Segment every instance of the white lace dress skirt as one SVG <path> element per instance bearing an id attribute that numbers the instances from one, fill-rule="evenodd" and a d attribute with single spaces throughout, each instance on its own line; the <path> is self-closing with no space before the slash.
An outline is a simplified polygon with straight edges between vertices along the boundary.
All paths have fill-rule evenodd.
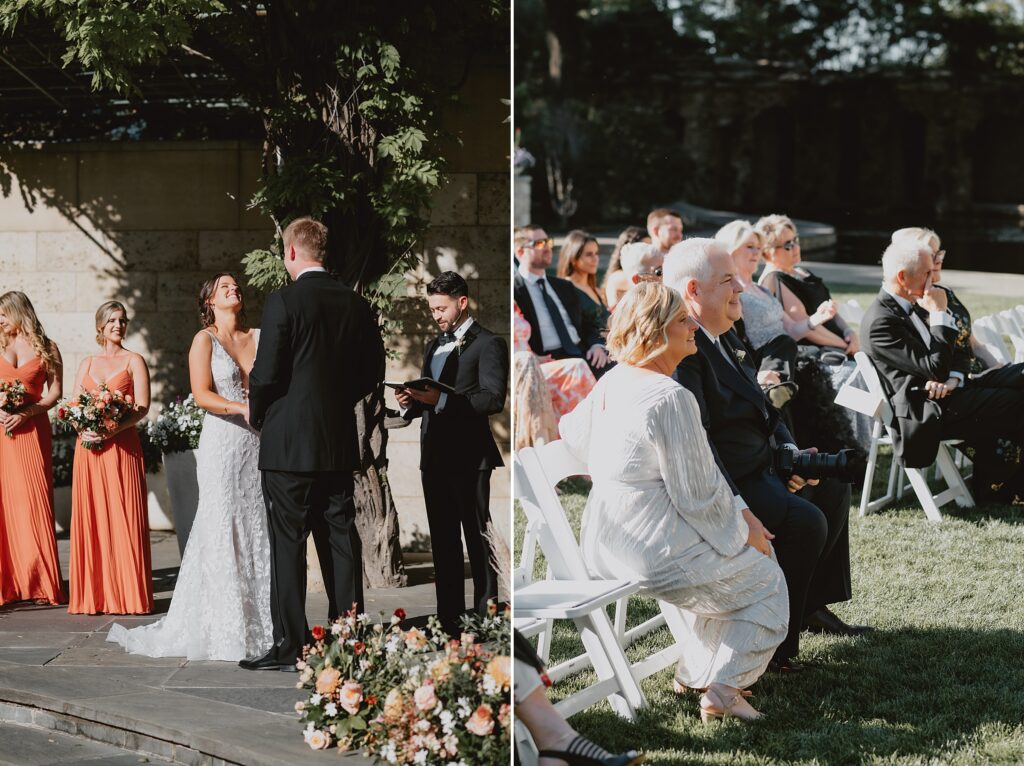
<path id="1" fill-rule="evenodd" d="M 238 416 L 227 417 L 206 413 L 197 456 L 198 506 L 168 613 L 156 623 L 131 629 L 114 624 L 106 640 L 118 643 L 131 653 L 157 657 L 171 656 L 199 660 L 235 661 L 264 654 L 272 644 L 272 625 L 270 615 L 270 557 L 266 513 L 258 468 L 259 436 Z"/>

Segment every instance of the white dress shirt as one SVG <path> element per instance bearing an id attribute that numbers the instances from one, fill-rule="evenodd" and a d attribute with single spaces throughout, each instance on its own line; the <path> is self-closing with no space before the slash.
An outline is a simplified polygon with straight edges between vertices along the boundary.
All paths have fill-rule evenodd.
<path id="1" fill-rule="evenodd" d="M 525 282 L 536 313 L 543 348 L 545 352 L 561 348 L 562 344 L 545 302 L 539 280 L 544 279 L 547 295 L 551 297 L 559 311 L 564 324 L 572 341 L 579 346 L 581 340 L 577 329 L 571 320 L 565 308 L 557 294 L 550 286 L 545 276 L 533 274 L 523 263 L 520 267 L 520 273 Z"/>
<path id="2" fill-rule="evenodd" d="M 454 330 L 454 340 L 437 346 L 431 360 L 430 369 L 431 377 L 435 380 L 439 380 L 445 364 L 450 356 L 455 350 L 463 337 L 474 321 L 472 317 L 468 317 L 459 327 Z M 434 406 L 434 412 L 438 413 L 442 411 L 446 403 L 447 396 L 446 392 L 441 392 L 438 401 Z"/>
<path id="3" fill-rule="evenodd" d="M 912 308 L 913 304 L 908 300 L 891 291 L 888 286 L 883 286 L 883 290 L 895 300 L 904 312 L 908 314 L 914 327 L 921 337 L 926 347 L 930 347 L 933 337 L 921 318 Z M 957 326 L 948 311 L 929 311 L 929 327 L 943 325 L 955 330 Z M 963 374 L 957 371 L 950 371 L 949 375 L 963 383 L 964 379 Z"/>

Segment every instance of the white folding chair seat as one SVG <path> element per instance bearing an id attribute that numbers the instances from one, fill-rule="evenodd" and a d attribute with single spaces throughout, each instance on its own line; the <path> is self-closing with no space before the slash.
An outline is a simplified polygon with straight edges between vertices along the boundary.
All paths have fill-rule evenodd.
<path id="1" fill-rule="evenodd" d="M 880 509 L 903 495 L 900 471 L 905 474 L 928 519 L 938 523 L 942 518 L 939 508 L 952 501 L 963 507 L 974 507 L 974 500 L 950 453 L 950 447 L 959 440 L 942 441 L 935 461 L 948 488 L 934 495 L 928 485 L 925 470 L 903 467 L 893 453 L 886 491 L 882 497 L 872 500 L 871 493 L 880 445 L 893 445 L 891 425 L 893 414 L 874 365 L 865 352 L 858 352 L 855 356 L 857 371 L 842 387 L 835 398 L 837 403 L 873 418 L 872 434 L 859 512 L 862 516 Z M 863 384 L 863 388 L 853 385 L 858 378 Z"/>
<path id="2" fill-rule="evenodd" d="M 630 665 L 633 675 L 639 681 L 675 664 L 680 657 L 682 641 L 692 634 L 691 628 L 694 617 L 683 612 L 668 602 L 658 601 L 659 610 L 658 614 L 627 630 L 626 625 L 629 597 L 623 597 L 616 605 L 614 613 L 614 625 L 616 636 L 623 649 L 630 647 L 636 640 L 663 626 L 668 626 L 675 640 L 671 645 Z M 588 474 L 586 465 L 576 459 L 570 452 L 564 442 L 557 441 L 534 449 L 535 460 L 527 460 L 525 466 L 535 486 L 541 484 L 552 489 L 548 501 L 558 504 L 558 511 L 562 510 L 553 488 L 565 477 Z M 578 552 L 575 536 L 571 543 Z M 577 661 L 585 661 L 586 657 L 579 657 Z M 573 669 L 578 669 L 579 665 L 573 664 Z"/>
<path id="3" fill-rule="evenodd" d="M 1012 363 L 1015 355 L 1008 350 L 1001 332 L 991 316 L 985 316 L 972 321 L 972 331 L 978 342 L 982 344 L 997 361 L 1006 364 Z"/>
<path id="4" fill-rule="evenodd" d="M 864 314 L 864 311 L 857 299 L 851 298 L 844 302 L 837 304 L 840 316 L 848 323 L 852 325 L 860 325 Z"/>
<path id="5" fill-rule="evenodd" d="M 554 705 L 566 718 L 606 698 L 616 713 L 632 721 L 637 710 L 646 705 L 646 700 L 630 669 L 628 661 L 616 638 L 605 608 L 619 599 L 640 590 L 637 584 L 627 580 L 599 580 L 589 576 L 572 531 L 552 487 L 538 485 L 524 467 L 524 463 L 536 460 L 534 448 L 517 450 L 513 460 L 514 489 L 549 567 L 550 579 L 521 585 L 514 594 L 514 620 L 534 620 L 533 629 L 546 632 L 550 641 L 550 623 L 545 628 L 536 623 L 557 619 L 571 620 L 576 625 L 588 659 L 582 666 L 591 665 L 599 678 L 598 682 L 572 694 Z M 548 667 L 548 673 L 553 681 L 567 672 L 563 666 Z"/>

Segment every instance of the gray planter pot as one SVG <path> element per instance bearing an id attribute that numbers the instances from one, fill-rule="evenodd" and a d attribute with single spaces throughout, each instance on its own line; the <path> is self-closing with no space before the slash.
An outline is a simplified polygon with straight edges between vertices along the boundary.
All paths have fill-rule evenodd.
<path id="1" fill-rule="evenodd" d="M 188 450 L 183 452 L 164 454 L 163 459 L 164 467 L 180 554 L 183 555 L 195 516 L 198 502 L 198 487 L 196 471 L 196 450 Z"/>

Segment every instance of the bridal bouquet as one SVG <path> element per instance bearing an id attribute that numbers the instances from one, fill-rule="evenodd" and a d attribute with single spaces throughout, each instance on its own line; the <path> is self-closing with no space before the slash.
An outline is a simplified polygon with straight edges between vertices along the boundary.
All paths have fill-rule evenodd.
<path id="1" fill-rule="evenodd" d="M 10 413 L 14 413 L 24 405 L 25 399 L 27 392 L 23 383 L 19 378 L 8 382 L 0 381 L 0 409 L 3 409 Z M 6 436 L 12 437 L 13 433 L 9 430 L 5 430 Z"/>
<path id="2" fill-rule="evenodd" d="M 91 431 L 103 436 L 111 435 L 117 428 L 135 409 L 134 399 L 131 394 L 123 394 L 118 390 L 111 391 L 105 384 L 101 384 L 97 389 L 91 392 L 83 392 L 76 397 L 59 402 L 56 413 L 56 419 L 66 427 L 80 434 L 85 431 Z M 103 443 L 82 441 L 82 446 L 87 449 L 98 450 L 103 447 Z"/>
<path id="3" fill-rule="evenodd" d="M 158 417 L 148 425 L 148 434 L 152 442 L 166 455 L 198 448 L 205 412 L 196 404 L 192 393 L 183 401 L 179 398 L 173 403 L 166 406 Z"/>
<path id="4" fill-rule="evenodd" d="M 390 764 L 483 766 L 508 763 L 510 750 L 511 686 L 510 630 L 508 611 L 500 614 L 492 607 L 494 613 L 485 618 L 468 618 L 461 638 L 447 640 L 434 617 L 429 625 L 431 636 L 414 627 L 405 632 L 399 625 L 405 614 L 399 609 L 388 623 L 374 623 L 368 615 L 349 612 L 328 628 L 313 627 L 314 645 L 306 647 L 298 667 L 302 674 L 297 687 L 311 690 L 310 698 L 295 705 L 305 725 L 304 739 L 312 749 L 362 750 Z"/>

